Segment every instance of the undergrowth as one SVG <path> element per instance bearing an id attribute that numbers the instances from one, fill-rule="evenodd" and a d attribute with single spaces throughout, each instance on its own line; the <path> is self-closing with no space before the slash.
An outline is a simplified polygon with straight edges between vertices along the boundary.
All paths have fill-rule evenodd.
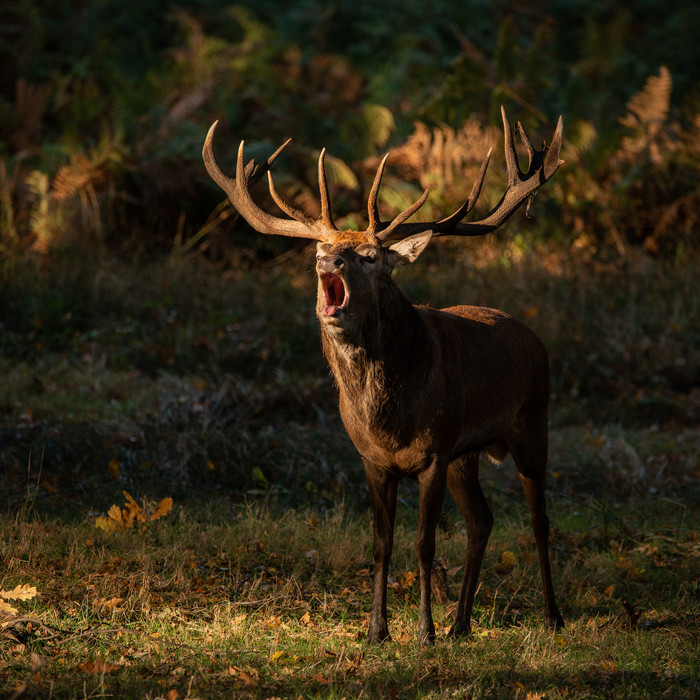
<path id="1" fill-rule="evenodd" d="M 363 220 L 368 189 L 381 154 L 392 150 L 380 204 L 385 219 L 415 200 L 424 186 L 432 189 L 422 214 L 436 220 L 460 206 L 490 145 L 496 149 L 477 211 L 496 205 L 503 187 L 499 107 L 504 103 L 512 121 L 521 120 L 533 140 L 550 139 L 559 114 L 565 118 L 564 168 L 547 188 L 537 208 L 563 223 L 559 233 L 542 226 L 541 236 L 600 248 L 612 245 L 624 256 L 631 245 L 642 245 L 653 254 L 672 258 L 697 247 L 698 107 L 698 9 L 682 2 L 648 3 L 634 9 L 563 1 L 529 8 L 508 1 L 495 6 L 438 0 L 426 15 L 422 1 L 408 0 L 393 12 L 364 1 L 347 6 L 310 0 L 294 4 L 243 0 L 232 7 L 217 0 L 201 0 L 188 10 L 169 2 L 132 7 L 108 0 L 95 7 L 74 1 L 55 7 L 43 0 L 10 3 L 1 12 L 0 56 L 6 69 L 0 77 L 0 254 L 18 249 L 43 252 L 66 243 L 98 241 L 125 253 L 198 249 L 219 262 L 236 255 L 243 228 L 201 166 L 201 147 L 209 125 L 219 119 L 218 152 L 226 169 L 231 165 L 238 142 L 245 137 L 247 152 L 261 162 L 290 135 L 295 140 L 276 166 L 278 187 L 286 200 L 312 214 L 318 214 L 314 161 L 321 147 L 328 147 L 327 165 L 340 227 L 351 227 Z M 260 254 L 275 257 L 279 245 L 269 239 L 260 242 Z M 401 31 L 394 31 L 394 14 L 403 16 Z M 269 196 L 259 194 L 266 206 L 274 206 Z"/>

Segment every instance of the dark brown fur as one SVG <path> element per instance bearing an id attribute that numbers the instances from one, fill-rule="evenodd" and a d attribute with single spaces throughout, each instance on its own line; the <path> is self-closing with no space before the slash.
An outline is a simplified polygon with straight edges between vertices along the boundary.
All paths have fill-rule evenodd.
<path id="1" fill-rule="evenodd" d="M 413 261 L 404 257 L 399 244 L 390 248 L 376 247 L 374 263 L 363 262 L 371 246 L 365 242 L 358 246 L 318 244 L 319 301 L 317 305 L 323 348 L 339 389 L 340 411 L 345 427 L 363 459 L 374 512 L 374 598 L 368 641 L 381 641 L 389 637 L 386 613 L 386 584 L 392 545 L 398 479 L 408 476 L 417 478 L 420 490 L 420 509 L 416 547 L 420 568 L 420 611 L 419 636 L 423 642 L 435 637 L 430 604 L 430 579 L 435 548 L 435 531 L 447 485 L 465 518 L 468 534 L 467 565 L 452 634 L 467 633 L 481 562 L 493 521 L 478 481 L 478 457 L 481 450 L 498 461 L 511 451 L 532 513 L 532 522 L 539 551 L 545 594 L 545 614 L 548 624 L 562 625 L 552 586 L 548 550 L 548 520 L 545 512 L 544 491 L 547 450 L 548 360 L 542 344 L 528 328 L 502 312 L 481 307 L 455 306 L 440 311 L 411 305 L 390 278 L 393 265 Z M 332 273 L 342 278 L 349 298 L 341 312 L 329 318 L 322 313 L 326 302 L 321 277 Z"/>

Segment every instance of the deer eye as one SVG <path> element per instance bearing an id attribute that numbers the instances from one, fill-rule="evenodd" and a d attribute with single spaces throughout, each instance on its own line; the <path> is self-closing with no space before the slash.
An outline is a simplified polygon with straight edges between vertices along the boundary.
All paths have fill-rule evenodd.
<path id="1" fill-rule="evenodd" d="M 377 251 L 373 249 L 368 249 L 360 253 L 360 259 L 363 264 L 372 264 L 376 262 L 377 256 Z"/>

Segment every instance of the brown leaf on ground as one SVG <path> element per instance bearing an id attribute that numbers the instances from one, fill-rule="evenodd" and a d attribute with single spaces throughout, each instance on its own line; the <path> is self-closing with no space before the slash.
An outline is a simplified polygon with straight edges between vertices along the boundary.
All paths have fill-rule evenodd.
<path id="1" fill-rule="evenodd" d="M 119 664 L 110 663 L 105 658 L 99 659 L 95 660 L 89 659 L 85 662 L 79 663 L 76 668 L 86 673 L 99 674 L 99 675 L 115 671 L 121 668 Z"/>
<path id="2" fill-rule="evenodd" d="M 153 521 L 165 516 L 171 511 L 173 504 L 173 499 L 169 497 L 166 497 L 159 502 L 155 510 L 148 520 Z"/>
<path id="3" fill-rule="evenodd" d="M 36 587 L 29 584 L 25 584 L 21 585 L 17 585 L 12 591 L 0 590 L 0 597 L 1 597 L 7 600 L 27 600 L 36 597 L 37 593 Z"/>

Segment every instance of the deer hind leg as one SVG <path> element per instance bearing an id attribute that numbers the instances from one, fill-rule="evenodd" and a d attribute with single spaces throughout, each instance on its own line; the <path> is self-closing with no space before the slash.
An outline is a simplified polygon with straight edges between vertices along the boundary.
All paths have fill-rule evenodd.
<path id="1" fill-rule="evenodd" d="M 528 438 L 508 441 L 508 445 L 515 462 L 526 499 L 530 510 L 532 527 L 537 545 L 545 600 L 545 623 L 550 627 L 557 629 L 564 627 L 564 622 L 557 605 L 552 580 L 549 550 L 549 521 L 546 511 L 545 492 L 547 460 L 547 435 L 545 426 L 544 430 L 532 431 L 545 437 L 538 439 Z"/>
<path id="2" fill-rule="evenodd" d="M 390 640 L 387 618 L 387 581 L 389 564 L 393 546 L 394 525 L 396 508 L 398 481 L 372 465 L 365 463 L 365 467 L 370 498 L 373 506 L 373 545 L 374 575 L 373 598 L 368 637 L 369 644 Z"/>
<path id="3" fill-rule="evenodd" d="M 473 451 L 451 462 L 448 469 L 447 480 L 449 490 L 465 520 L 468 538 L 465 568 L 461 592 L 453 624 L 449 632 L 450 636 L 469 634 L 471 630 L 471 616 L 481 565 L 493 524 L 493 516 L 481 488 L 478 477 L 479 465 L 479 451 Z"/>

